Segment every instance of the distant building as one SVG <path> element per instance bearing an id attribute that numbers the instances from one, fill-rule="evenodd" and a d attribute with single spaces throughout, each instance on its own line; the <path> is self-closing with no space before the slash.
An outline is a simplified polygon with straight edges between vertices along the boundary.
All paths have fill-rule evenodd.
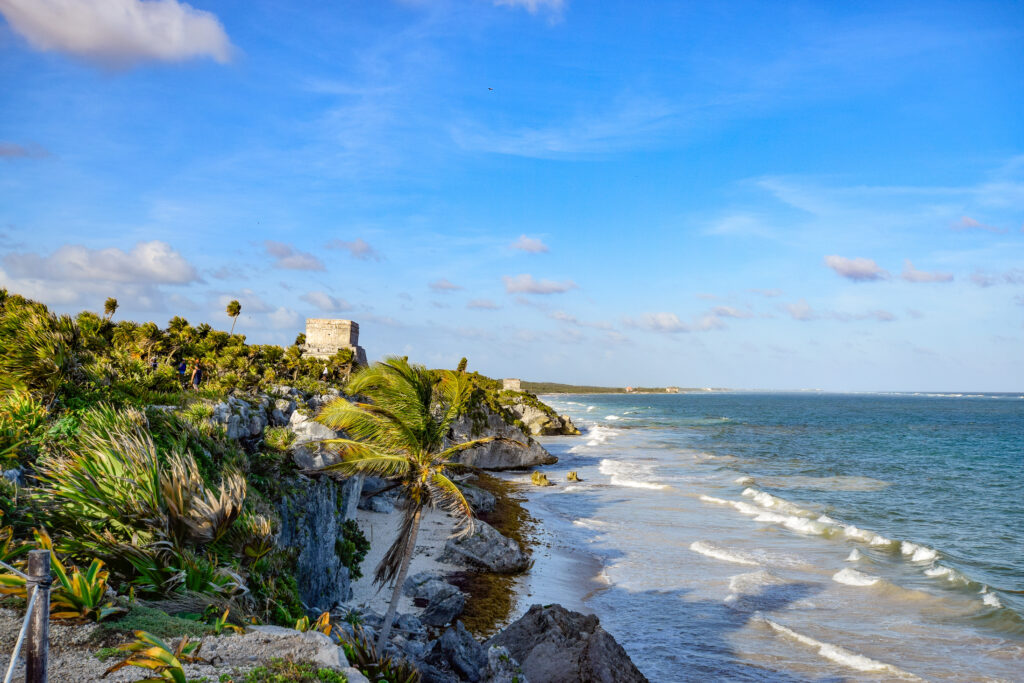
<path id="1" fill-rule="evenodd" d="M 329 319 L 306 319 L 306 339 L 303 349 L 304 355 L 326 359 L 333 355 L 342 348 L 348 348 L 353 351 L 355 362 L 364 366 L 368 364 L 365 351 L 359 344 L 359 324 L 351 320 Z"/>
<path id="2" fill-rule="evenodd" d="M 671 386 L 673 387 L 666 387 L 665 391 L 667 392 L 665 393 L 671 393 L 676 394 L 680 392 L 680 391 L 679 387 Z"/>
<path id="3" fill-rule="evenodd" d="M 628 387 L 625 387 L 625 392 L 628 393 L 632 393 L 635 391 L 634 387 L 630 386 L 626 386 Z"/>
<path id="4" fill-rule="evenodd" d="M 503 390 L 522 392 L 521 384 L 521 380 L 517 378 L 504 378 L 503 381 Z"/>

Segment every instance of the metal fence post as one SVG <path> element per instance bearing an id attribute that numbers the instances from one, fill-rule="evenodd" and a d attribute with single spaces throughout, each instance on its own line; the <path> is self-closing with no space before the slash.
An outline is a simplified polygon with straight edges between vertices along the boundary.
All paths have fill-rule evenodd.
<path id="1" fill-rule="evenodd" d="M 28 553 L 27 571 L 28 577 L 27 586 L 36 592 L 27 639 L 26 666 L 26 683 L 46 683 L 49 633 L 49 616 L 51 573 L 50 550 L 33 550 Z"/>

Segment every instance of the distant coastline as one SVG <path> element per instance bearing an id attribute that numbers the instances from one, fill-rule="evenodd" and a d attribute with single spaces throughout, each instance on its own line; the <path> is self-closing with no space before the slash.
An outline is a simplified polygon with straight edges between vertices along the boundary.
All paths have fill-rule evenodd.
<path id="1" fill-rule="evenodd" d="M 566 384 L 549 382 L 535 382 L 523 380 L 521 384 L 523 390 L 535 394 L 667 394 L 684 393 L 719 392 L 730 391 L 726 388 L 710 387 L 679 387 L 675 386 L 657 387 L 614 387 Z"/>

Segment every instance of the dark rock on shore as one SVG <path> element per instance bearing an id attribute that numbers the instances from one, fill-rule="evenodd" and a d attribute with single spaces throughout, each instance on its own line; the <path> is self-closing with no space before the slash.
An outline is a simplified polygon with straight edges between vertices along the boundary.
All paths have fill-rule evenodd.
<path id="1" fill-rule="evenodd" d="M 427 606 L 420 618 L 426 624 L 439 627 L 449 624 L 460 614 L 465 607 L 467 596 L 456 587 L 444 581 L 440 575 L 430 572 L 421 572 L 407 579 L 403 587 L 403 592 L 411 597 L 427 601 Z"/>
<path id="2" fill-rule="evenodd" d="M 505 421 L 503 417 L 492 411 L 487 406 L 482 406 L 478 415 L 463 415 L 452 425 L 453 443 L 460 443 L 485 436 L 497 436 L 524 444 L 520 445 L 506 441 L 496 441 L 458 454 L 452 461 L 484 469 L 495 470 L 520 469 L 556 463 L 557 459 L 516 425 Z"/>
<path id="3" fill-rule="evenodd" d="M 474 531 L 471 535 L 449 539 L 446 543 L 442 559 L 455 560 L 462 560 L 497 573 L 507 574 L 522 571 L 530 567 L 531 561 L 516 541 L 503 535 L 487 523 L 480 520 L 474 520 Z"/>
<path id="4" fill-rule="evenodd" d="M 533 605 L 525 615 L 489 640 L 485 645 L 505 647 L 518 662 L 531 683 L 647 683 L 646 679 L 633 663 L 625 651 L 610 634 L 601 627 L 597 617 L 568 610 L 558 604 L 545 607 Z"/>

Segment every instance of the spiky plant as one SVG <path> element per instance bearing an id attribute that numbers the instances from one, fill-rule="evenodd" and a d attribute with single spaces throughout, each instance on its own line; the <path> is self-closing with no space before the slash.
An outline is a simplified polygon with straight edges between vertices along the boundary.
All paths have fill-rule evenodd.
<path id="1" fill-rule="evenodd" d="M 0 316 L 0 392 L 20 388 L 37 392 L 49 399 L 54 398 L 61 387 L 76 377 L 80 367 L 81 338 L 77 324 L 74 319 L 67 315 L 57 316 L 38 304 L 28 302 L 20 306 L 5 305 Z"/>
<path id="2" fill-rule="evenodd" d="M 145 631 L 135 631 L 136 641 L 119 646 L 120 650 L 130 653 L 128 657 L 107 669 L 104 676 L 127 666 L 136 666 L 153 671 L 157 678 L 146 679 L 146 681 L 169 681 L 173 683 L 186 683 L 186 676 L 182 664 L 202 661 L 198 654 L 201 647 L 201 642 L 190 642 L 188 636 L 184 636 L 173 650 L 167 642 Z"/>
<path id="3" fill-rule="evenodd" d="M 343 431 L 352 437 L 323 442 L 342 456 L 342 460 L 320 471 L 346 477 L 359 474 L 382 476 L 394 480 L 408 499 L 398 535 L 376 570 L 374 582 L 382 586 L 393 582 L 393 591 L 378 641 L 378 651 L 384 649 L 410 562 L 424 508 L 442 507 L 454 515 L 457 521 L 456 533 L 470 533 L 472 529 L 472 509 L 460 491 L 447 475 L 447 470 L 455 465 L 451 458 L 464 451 L 500 438 L 487 437 L 448 447 L 446 438 L 455 420 L 465 409 L 473 388 L 466 375 L 449 371 L 434 373 L 419 365 L 410 364 L 407 359 L 393 357 L 357 373 L 351 380 L 349 393 L 367 398 L 365 402 L 351 403 L 341 398 L 325 406 L 317 419 L 330 428 Z"/>

